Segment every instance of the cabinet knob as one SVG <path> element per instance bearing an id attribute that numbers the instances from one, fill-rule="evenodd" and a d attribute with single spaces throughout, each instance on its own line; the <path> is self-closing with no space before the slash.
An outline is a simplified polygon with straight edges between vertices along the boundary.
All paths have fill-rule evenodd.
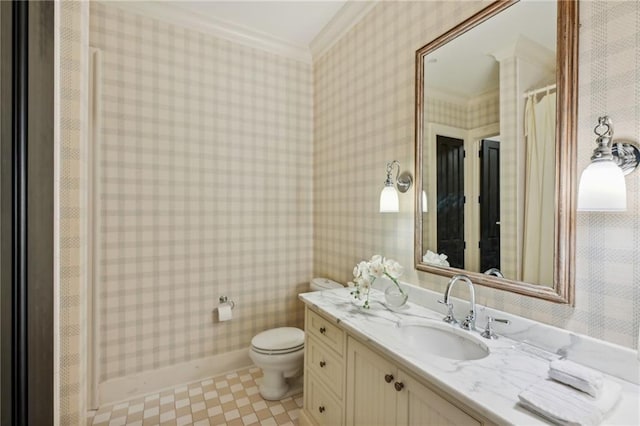
<path id="1" fill-rule="evenodd" d="M 325 334 L 326 330 L 326 328 L 324 327 L 320 327 L 319 330 L 321 334 Z"/>
<path id="2" fill-rule="evenodd" d="M 319 412 L 322 413 L 325 411 L 325 407 L 323 406 L 319 406 Z"/>
<path id="3" fill-rule="evenodd" d="M 386 382 L 386 383 L 390 383 L 394 380 L 394 376 L 390 374 L 386 374 L 384 378 Z"/>
<path id="4" fill-rule="evenodd" d="M 404 388 L 404 384 L 401 382 L 395 382 L 394 386 L 396 390 L 396 391 L 400 391 Z"/>
<path id="5" fill-rule="evenodd" d="M 320 361 L 319 364 L 322 369 L 326 364 L 326 362 L 324 361 Z"/>

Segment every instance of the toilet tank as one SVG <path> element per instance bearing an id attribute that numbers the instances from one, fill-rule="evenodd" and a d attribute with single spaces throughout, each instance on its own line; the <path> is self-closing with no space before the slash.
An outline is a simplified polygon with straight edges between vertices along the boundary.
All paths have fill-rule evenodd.
<path id="1" fill-rule="evenodd" d="M 345 287 L 339 283 L 326 278 L 319 277 L 311 279 L 310 288 L 311 291 L 318 291 L 331 289 Z"/>

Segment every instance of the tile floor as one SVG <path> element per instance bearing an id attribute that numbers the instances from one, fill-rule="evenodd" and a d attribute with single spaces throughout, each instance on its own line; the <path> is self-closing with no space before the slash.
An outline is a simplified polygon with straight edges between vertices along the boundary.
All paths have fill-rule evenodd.
<path id="1" fill-rule="evenodd" d="M 290 426 L 297 425 L 299 412 L 303 400 L 301 394 L 278 401 L 265 401 L 260 397 L 256 381 L 262 374 L 260 368 L 252 367 L 235 372 L 138 398 L 125 402 L 103 407 L 98 410 L 89 413 L 87 424 L 97 426 L 144 425 L 210 425 L 249 426 L 247 425 Z"/>

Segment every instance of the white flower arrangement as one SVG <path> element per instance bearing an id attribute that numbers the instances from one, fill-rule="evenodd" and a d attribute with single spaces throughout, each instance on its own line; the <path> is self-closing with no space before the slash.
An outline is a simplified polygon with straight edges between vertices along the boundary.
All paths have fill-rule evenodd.
<path id="1" fill-rule="evenodd" d="M 401 294 L 405 295 L 397 280 L 403 274 L 403 267 L 396 261 L 392 259 L 387 259 L 380 255 L 375 255 L 368 261 L 362 261 L 357 264 L 353 270 L 354 280 L 347 284 L 355 289 L 350 294 L 357 300 L 364 300 L 363 308 L 369 309 L 369 293 L 372 285 L 376 279 L 383 277 L 389 278 L 397 287 Z"/>

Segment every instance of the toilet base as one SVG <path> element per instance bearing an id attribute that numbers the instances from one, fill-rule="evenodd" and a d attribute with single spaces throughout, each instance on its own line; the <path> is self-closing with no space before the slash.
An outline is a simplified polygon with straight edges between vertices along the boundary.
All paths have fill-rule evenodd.
<path id="1" fill-rule="evenodd" d="M 257 367 L 261 368 L 263 375 L 259 388 L 261 396 L 266 400 L 279 400 L 283 398 L 289 390 L 289 381 L 286 379 L 301 374 L 303 366 L 304 352 L 304 347 L 293 352 L 275 355 L 271 355 L 257 352 L 252 349 L 248 352 L 250 357 Z"/>
<path id="2" fill-rule="evenodd" d="M 284 399 L 286 397 L 302 391 L 302 375 L 295 376 L 286 379 L 281 371 L 263 369 L 263 377 L 259 381 L 259 391 L 263 399 L 272 401 Z"/>

